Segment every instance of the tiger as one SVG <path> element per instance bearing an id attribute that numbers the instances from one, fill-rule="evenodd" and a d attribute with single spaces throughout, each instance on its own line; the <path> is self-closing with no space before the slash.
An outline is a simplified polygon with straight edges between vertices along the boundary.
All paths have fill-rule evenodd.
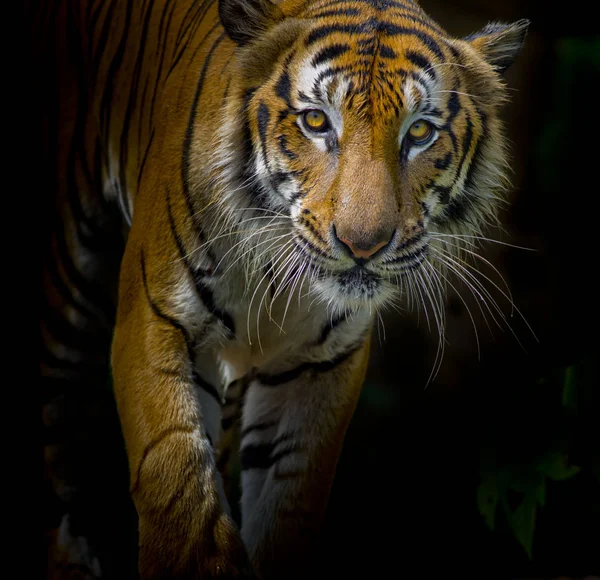
<path id="1" fill-rule="evenodd" d="M 496 220 L 508 184 L 510 161 L 500 111 L 508 99 L 504 73 L 520 53 L 530 22 L 492 23 L 465 38 L 452 37 L 413 0 L 72 0 L 40 3 L 32 14 L 38 87 L 42 98 L 44 209 L 41 378 L 44 426 L 55 429 L 70 418 L 69 399 L 111 382 L 129 467 L 129 489 L 137 516 L 139 539 L 138 569 L 141 578 L 313 578 L 319 569 L 308 563 L 326 509 L 340 451 L 366 375 L 373 323 L 382 310 L 420 294 L 431 302 L 436 320 L 444 321 L 439 299 L 447 287 L 446 268 L 461 268 L 452 240 L 468 239 Z M 46 446 L 47 479 L 62 508 L 54 550 L 73 569 L 98 578 L 108 570 L 84 533 L 75 531 L 70 504 L 80 491 L 57 466 L 68 444 Z M 236 460 L 241 465 L 239 506 L 229 505 Z"/>

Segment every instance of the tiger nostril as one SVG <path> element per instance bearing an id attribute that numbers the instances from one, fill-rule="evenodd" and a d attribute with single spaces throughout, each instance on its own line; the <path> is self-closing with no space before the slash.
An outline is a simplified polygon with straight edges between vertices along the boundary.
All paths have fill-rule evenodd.
<path id="1" fill-rule="evenodd" d="M 332 229 L 334 238 L 339 242 L 350 255 L 359 265 L 363 265 L 379 251 L 388 245 L 391 241 L 395 232 L 395 228 L 391 233 L 379 231 L 370 237 L 355 235 L 351 237 L 351 234 L 347 235 L 339 235 L 334 225 Z"/>

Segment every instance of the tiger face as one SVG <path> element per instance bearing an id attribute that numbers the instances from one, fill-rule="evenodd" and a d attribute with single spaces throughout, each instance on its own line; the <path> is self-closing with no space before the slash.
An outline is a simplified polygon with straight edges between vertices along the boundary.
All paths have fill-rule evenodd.
<path id="1" fill-rule="evenodd" d="M 314 2 L 292 14 L 279 13 L 269 35 L 259 43 L 242 43 L 241 74 L 247 73 L 243 96 L 244 132 L 249 140 L 243 164 L 256 183 L 251 203 L 290 217 L 290 232 L 294 251 L 310 269 L 313 287 L 322 300 L 344 311 L 368 303 L 379 306 L 394 298 L 404 281 L 433 263 L 432 248 L 445 235 L 476 235 L 482 225 L 495 220 L 500 195 L 506 184 L 506 153 L 498 110 L 506 96 L 501 74 L 518 54 L 528 25 L 524 20 L 512 25 L 492 25 L 464 40 L 452 39 L 414 4 L 347 2 Z"/>

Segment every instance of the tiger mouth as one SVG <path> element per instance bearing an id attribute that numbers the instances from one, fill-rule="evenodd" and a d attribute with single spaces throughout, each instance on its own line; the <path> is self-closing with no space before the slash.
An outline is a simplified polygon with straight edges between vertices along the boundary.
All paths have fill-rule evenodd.
<path id="1" fill-rule="evenodd" d="M 345 270 L 338 274 L 338 282 L 343 286 L 362 287 L 368 290 L 376 288 L 381 280 L 381 276 L 366 269 L 364 266 L 357 265 L 349 269 Z"/>
<path id="2" fill-rule="evenodd" d="M 328 260 L 324 259 L 326 254 L 302 237 L 296 240 L 296 248 L 309 262 L 319 277 L 335 276 L 343 284 L 347 284 L 355 287 L 360 286 L 373 287 L 376 283 L 388 278 L 409 273 L 418 269 L 427 258 L 429 247 L 429 236 L 423 235 L 399 247 L 402 251 L 398 254 L 388 256 L 381 261 L 365 262 L 356 263 L 346 268 L 332 266 L 338 261 L 331 257 L 327 256 Z"/>
<path id="3" fill-rule="evenodd" d="M 425 242 L 407 252 L 403 252 L 401 255 L 389 258 L 381 262 L 381 266 L 396 273 L 403 273 L 416 270 L 427 258 L 429 247 L 429 243 Z"/>

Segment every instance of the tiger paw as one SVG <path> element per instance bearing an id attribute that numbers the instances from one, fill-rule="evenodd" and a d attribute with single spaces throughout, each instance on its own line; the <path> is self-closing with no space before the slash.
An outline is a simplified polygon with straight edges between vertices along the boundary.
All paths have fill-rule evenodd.
<path id="1" fill-rule="evenodd" d="M 140 540 L 139 571 L 142 579 L 169 578 L 193 579 L 208 578 L 224 578 L 256 579 L 240 535 L 235 526 L 228 516 L 222 513 L 215 518 L 205 514 L 188 522 L 190 526 L 170 527 L 167 522 L 161 526 L 153 525 L 140 521 Z"/>

